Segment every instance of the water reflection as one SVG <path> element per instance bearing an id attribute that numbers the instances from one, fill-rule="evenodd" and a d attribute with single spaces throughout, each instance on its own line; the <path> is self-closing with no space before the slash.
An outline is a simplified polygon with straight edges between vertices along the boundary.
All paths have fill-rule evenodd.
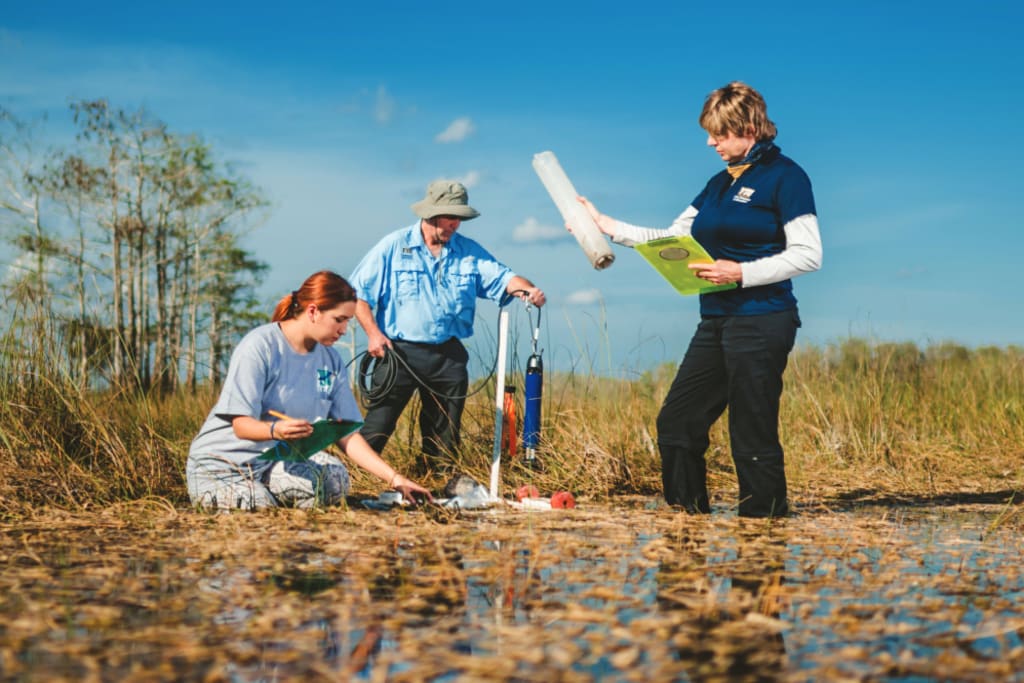
<path id="1" fill-rule="evenodd" d="M 787 548 L 784 538 L 759 524 L 753 529 L 743 527 L 721 530 L 683 528 L 669 532 L 664 536 L 675 553 L 660 562 L 657 577 L 659 587 L 658 604 L 662 611 L 677 614 L 671 639 L 690 681 L 727 680 L 772 681 L 781 676 L 786 666 L 785 623 L 778 620 L 784 603 L 782 589 Z"/>
<path id="2" fill-rule="evenodd" d="M 785 645 L 778 616 L 786 546 L 784 539 L 759 531 L 737 531 L 719 535 L 713 528 L 696 531 L 680 530 L 664 534 L 635 531 L 624 537 L 622 529 L 607 535 L 580 530 L 559 542 L 553 555 L 549 544 L 483 540 L 478 552 L 452 553 L 448 558 L 465 572 L 465 604 L 446 612 L 445 620 L 407 622 L 401 633 L 384 634 L 378 651 L 399 648 L 402 639 L 442 637 L 448 655 L 462 653 L 484 660 L 501 660 L 506 666 L 502 675 L 512 680 L 539 680 L 554 671 L 578 674 L 586 680 L 620 680 L 630 671 L 647 670 L 658 680 L 708 680 L 725 675 L 731 680 L 771 680 L 785 668 Z M 480 673 L 442 665 L 433 680 L 455 680 Z M 522 632 L 536 633 L 538 629 L 550 635 L 527 650 L 520 646 Z M 661 614 L 656 623 L 665 633 L 660 644 L 648 641 L 652 615 Z M 370 679 L 383 660 L 375 655 L 359 673 Z M 396 590 L 375 597 L 393 603 L 402 601 Z M 646 555 L 656 545 L 663 560 L 653 563 Z M 402 673 L 407 668 L 397 665 L 386 673 Z"/>
<path id="3" fill-rule="evenodd" d="M 782 521 L 769 525 L 738 520 L 704 523 L 658 519 L 650 530 L 619 527 L 605 535 L 599 525 L 563 531 L 529 547 L 516 540 L 483 540 L 460 559 L 466 578 L 466 605 L 459 624 L 449 624 L 450 647 L 484 659 L 500 657 L 516 664 L 502 675 L 530 680 L 545 671 L 570 671 L 595 680 L 626 680 L 640 670 L 656 680 L 760 680 L 814 678 L 823 671 L 842 677 L 863 677 L 882 668 L 894 672 L 927 671 L 954 646 L 964 669 L 980 677 L 1009 655 L 1021 659 L 1021 577 L 1018 571 L 1021 549 L 1014 534 L 996 534 L 1010 545 L 983 538 L 992 519 L 979 515 L 873 513 L 873 517 L 855 513 Z M 547 632 L 531 653 L 519 647 L 519 632 Z M 441 681 L 467 674 L 463 668 L 439 672 Z"/>
<path id="4" fill-rule="evenodd" d="M 861 522 L 854 530 L 838 529 L 831 546 L 809 538 L 791 548 L 794 583 L 798 583 L 792 608 L 782 616 L 796 624 L 791 641 L 792 659 L 798 669 L 826 671 L 833 675 L 860 678 L 881 670 L 895 680 L 923 680 L 933 676 L 961 680 L 1021 680 L 1024 580 L 1021 573 L 1022 550 L 1019 533 L 998 526 L 1001 510 L 979 515 L 976 511 L 932 510 L 895 510 Z M 857 537 L 857 532 L 871 534 L 868 543 Z"/>
<path id="5" fill-rule="evenodd" d="M 694 518 L 663 509 L 592 506 L 569 513 L 481 515 L 439 526 L 413 514 L 356 513 L 347 517 L 276 516 L 281 542 L 265 543 L 266 521 L 258 515 L 218 518 L 197 526 L 194 518 L 151 519 L 129 529 L 111 524 L 102 535 L 83 523 L 81 535 L 40 525 L 30 533 L 8 527 L 0 538 L 0 680 L 80 679 L 91 670 L 98 680 L 119 680 L 136 671 L 161 671 L 178 680 L 478 680 L 708 681 L 713 680 L 1014 680 L 1024 668 L 1024 522 L 999 507 L 925 511 L 873 509 L 800 515 L 769 523 L 722 514 Z"/>

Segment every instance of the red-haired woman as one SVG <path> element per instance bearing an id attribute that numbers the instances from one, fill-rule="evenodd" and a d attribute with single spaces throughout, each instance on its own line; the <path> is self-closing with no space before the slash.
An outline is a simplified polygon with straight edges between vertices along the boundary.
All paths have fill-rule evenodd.
<path id="1" fill-rule="evenodd" d="M 336 504 L 348 493 L 349 473 L 340 460 L 322 451 L 303 462 L 266 461 L 257 458 L 279 441 L 291 441 L 312 435 L 314 421 L 321 418 L 359 421 L 363 420 L 348 384 L 344 362 L 332 345 L 343 335 L 355 311 L 356 293 L 346 280 L 334 273 L 322 270 L 308 277 L 299 289 L 282 298 L 274 310 L 272 321 L 247 333 L 233 353 L 220 397 L 191 445 L 186 471 L 189 494 L 193 504 L 210 510 L 251 509 L 281 506 L 304 508 Z M 403 476 L 382 459 L 357 431 L 339 440 L 337 445 L 356 463 L 408 497 L 431 497 L 427 490 Z M 291 419 L 275 419 L 274 413 L 289 415 Z"/>

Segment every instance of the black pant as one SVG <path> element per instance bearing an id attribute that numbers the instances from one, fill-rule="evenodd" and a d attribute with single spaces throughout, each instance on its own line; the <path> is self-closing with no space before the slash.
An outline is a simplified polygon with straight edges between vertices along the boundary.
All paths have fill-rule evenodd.
<path id="1" fill-rule="evenodd" d="M 395 367 L 394 385 L 378 404 L 368 410 L 360 432 L 378 453 L 382 451 L 414 392 L 419 391 L 422 404 L 419 419 L 423 453 L 426 457 L 429 465 L 441 465 L 441 455 L 454 456 L 460 443 L 461 420 L 468 386 L 468 353 L 459 340 L 454 338 L 440 344 L 432 344 L 393 340 L 393 351 L 403 359 L 412 372 L 396 359 L 391 360 Z M 383 365 L 377 363 L 371 383 L 375 389 L 382 384 Z"/>
<path id="2" fill-rule="evenodd" d="M 794 310 L 762 315 L 705 318 L 699 324 L 657 418 L 657 429 L 665 497 L 670 504 L 680 505 L 692 512 L 710 512 L 704 455 L 709 445 L 710 428 L 728 405 L 730 441 L 740 489 L 739 515 L 757 517 L 786 515 L 788 508 L 783 452 L 778 436 L 779 403 L 783 385 L 782 376 L 800 324 L 798 313 Z"/>

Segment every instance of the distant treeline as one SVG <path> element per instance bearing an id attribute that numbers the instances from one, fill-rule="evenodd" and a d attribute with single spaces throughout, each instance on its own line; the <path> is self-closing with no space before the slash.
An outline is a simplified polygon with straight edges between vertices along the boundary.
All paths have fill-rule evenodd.
<path id="1" fill-rule="evenodd" d="M 26 122 L 0 107 L 0 234 L 8 257 L 0 284 L 5 302 L 2 348 L 8 377 L 58 373 L 78 386 L 172 390 L 181 385 L 194 387 L 203 379 L 217 381 L 239 331 L 252 325 L 254 285 L 267 267 L 240 246 L 240 238 L 268 204 L 260 191 L 216 157 L 211 147 L 196 136 L 176 133 L 141 109 L 131 112 L 114 108 L 104 100 L 72 102 L 69 107 L 75 134 L 71 142 L 54 145 L 42 119 Z M 49 366 L 34 365 L 44 357 Z"/>

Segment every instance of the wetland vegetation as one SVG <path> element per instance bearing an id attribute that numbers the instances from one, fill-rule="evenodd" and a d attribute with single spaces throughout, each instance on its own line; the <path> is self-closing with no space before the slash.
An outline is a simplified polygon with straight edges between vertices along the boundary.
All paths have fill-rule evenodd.
<path id="1" fill-rule="evenodd" d="M 6 680 L 565 680 L 1013 680 L 1024 666 L 1020 492 L 1024 489 L 1024 355 L 1021 350 L 877 344 L 853 340 L 826 349 L 802 348 L 791 357 L 781 419 L 795 514 L 782 520 L 743 520 L 734 516 L 735 488 L 724 425 L 716 426 L 709 456 L 714 513 L 707 517 L 685 516 L 661 503 L 652 421 L 673 369 L 668 367 L 631 379 L 551 374 L 546 389 L 542 471 L 526 470 L 516 459 L 503 468 L 503 495 L 530 481 L 543 491 L 570 490 L 578 497 L 576 510 L 546 512 L 490 511 L 441 516 L 419 510 L 369 511 L 358 502 L 379 492 L 378 483 L 356 475 L 348 505 L 338 509 L 209 515 L 189 509 L 182 479 L 187 446 L 215 395 L 212 387 L 168 392 L 82 388 L 59 373 L 7 373 L 0 415 L 0 615 L 0 676 Z M 462 469 L 485 482 L 493 433 L 492 404 L 483 391 L 468 407 Z M 405 422 L 389 455 L 401 466 L 413 465 L 412 426 Z M 437 490 L 445 483 L 440 472 L 427 481 Z"/>

